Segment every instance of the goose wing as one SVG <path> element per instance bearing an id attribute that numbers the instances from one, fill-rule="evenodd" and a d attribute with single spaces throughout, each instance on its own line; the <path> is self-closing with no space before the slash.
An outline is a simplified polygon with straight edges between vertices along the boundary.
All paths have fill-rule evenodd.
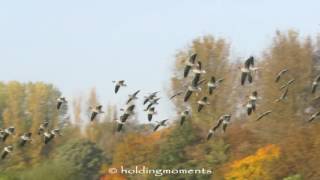
<path id="1" fill-rule="evenodd" d="M 200 104 L 198 106 L 197 112 L 201 112 L 201 110 L 202 110 L 204 106 Z"/>
<path id="2" fill-rule="evenodd" d="M 176 97 L 182 95 L 184 93 L 181 91 L 173 95 L 169 98 L 171 100 Z"/>
<path id="3" fill-rule="evenodd" d="M 197 53 L 195 53 L 191 55 L 189 59 L 189 62 L 193 64 L 194 64 L 197 57 Z"/>
<path id="4" fill-rule="evenodd" d="M 255 120 L 258 121 L 260 120 L 271 113 L 273 111 L 267 111 L 263 113 Z"/>
<path id="5" fill-rule="evenodd" d="M 95 118 L 97 114 L 97 112 L 92 112 L 90 120 L 93 121 Z"/>
<path id="6" fill-rule="evenodd" d="M 121 116 L 120 115 L 120 120 L 121 122 L 125 122 L 129 117 L 129 114 L 126 113 L 124 114 Z"/>
<path id="7" fill-rule="evenodd" d="M 212 126 L 212 131 L 216 131 L 221 125 L 223 121 L 223 119 L 221 118 L 219 118 L 218 122 L 213 128 Z"/>
<path id="8" fill-rule="evenodd" d="M 209 87 L 209 95 L 212 95 L 214 88 L 213 87 Z"/>
<path id="9" fill-rule="evenodd" d="M 147 110 L 148 110 L 155 104 L 153 103 L 149 103 L 146 109 Z"/>
<path id="10" fill-rule="evenodd" d="M 284 90 L 286 91 L 282 94 L 281 99 L 285 99 L 287 97 L 289 88 L 288 87 Z"/>
<path id="11" fill-rule="evenodd" d="M 312 87 L 312 91 L 311 91 L 313 95 L 315 93 L 317 88 L 318 84 L 313 84 Z"/>
<path id="12" fill-rule="evenodd" d="M 320 115 L 320 111 L 315 113 L 308 119 L 308 122 L 312 122 L 314 119 Z"/>
<path id="13" fill-rule="evenodd" d="M 314 81 L 318 83 L 320 82 L 320 75 L 318 75 L 315 79 Z"/>
<path id="14" fill-rule="evenodd" d="M 192 95 L 192 91 L 188 90 L 185 95 L 184 98 L 184 102 L 187 102 L 191 96 Z"/>
<path id="15" fill-rule="evenodd" d="M 201 61 L 198 61 L 198 69 L 201 70 L 202 69 L 202 65 Z"/>
<path id="16" fill-rule="evenodd" d="M 57 104 L 57 110 L 59 110 L 62 104 L 62 101 L 58 101 Z"/>
<path id="17" fill-rule="evenodd" d="M 136 97 L 140 92 L 140 90 L 138 90 L 131 96 Z"/>
<path id="18" fill-rule="evenodd" d="M 134 103 L 133 105 L 131 105 L 127 108 L 127 112 L 128 111 L 132 112 L 135 108 L 135 107 Z"/>
<path id="19" fill-rule="evenodd" d="M 153 130 L 153 131 L 157 131 L 157 130 L 160 126 L 160 124 L 157 124 Z"/>
<path id="20" fill-rule="evenodd" d="M 122 122 L 121 124 L 120 122 L 117 127 L 117 132 L 120 132 L 122 130 L 123 126 Z"/>
<path id="21" fill-rule="evenodd" d="M 275 81 L 276 83 L 279 82 L 280 78 L 281 78 L 281 74 L 278 74 L 276 77 Z"/>
<path id="22" fill-rule="evenodd" d="M 212 76 L 210 80 L 210 84 L 211 83 L 215 84 L 216 82 L 216 80 L 214 76 Z"/>
<path id="23" fill-rule="evenodd" d="M 153 115 L 152 114 L 148 114 L 148 121 L 150 122 L 152 119 Z"/>
<path id="24" fill-rule="evenodd" d="M 254 66 L 254 59 L 252 55 L 251 57 L 250 57 L 246 60 L 244 64 L 245 68 L 249 69 L 250 66 Z"/>
<path id="25" fill-rule="evenodd" d="M 229 124 L 225 123 L 222 125 L 222 129 L 224 133 L 225 133 L 228 125 Z"/>
<path id="26" fill-rule="evenodd" d="M 218 83 L 222 83 L 224 80 L 224 78 L 220 78 L 222 79 L 218 79 L 217 82 Z"/>
<path id="27" fill-rule="evenodd" d="M 288 69 L 284 69 L 280 71 L 277 75 L 275 81 L 276 83 L 279 82 L 280 78 L 288 71 Z"/>
<path id="28" fill-rule="evenodd" d="M 191 66 L 190 65 L 186 65 L 184 69 L 184 77 L 185 79 L 188 75 L 191 69 Z"/>
<path id="29" fill-rule="evenodd" d="M 248 73 L 246 72 L 242 72 L 241 77 L 241 85 L 244 85 L 247 77 L 248 75 Z"/>
<path id="30" fill-rule="evenodd" d="M 180 122 L 181 127 L 184 123 L 186 119 L 186 116 L 181 116 L 180 121 Z"/>
<path id="31" fill-rule="evenodd" d="M 117 84 L 115 87 L 115 93 L 117 93 L 119 91 L 120 87 L 121 86 Z"/>
<path id="32" fill-rule="evenodd" d="M 201 74 L 196 74 L 193 79 L 192 81 L 192 85 L 197 86 L 199 85 L 199 81 L 200 81 Z"/>
<path id="33" fill-rule="evenodd" d="M 247 74 L 248 78 L 248 82 L 251 83 L 253 82 L 253 78 L 251 73 L 249 73 Z"/>
<path id="34" fill-rule="evenodd" d="M 150 99 L 149 98 L 145 98 L 144 102 L 143 100 L 143 105 L 145 105 Z"/>
<path id="35" fill-rule="evenodd" d="M 207 136 L 207 141 L 210 140 L 213 135 L 213 133 L 214 132 L 210 131 Z"/>

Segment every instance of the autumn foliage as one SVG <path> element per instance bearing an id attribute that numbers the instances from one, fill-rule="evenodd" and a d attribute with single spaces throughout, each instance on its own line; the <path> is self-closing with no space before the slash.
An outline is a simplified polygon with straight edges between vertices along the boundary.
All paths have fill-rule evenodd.
<path id="1" fill-rule="evenodd" d="M 235 180 L 233 179 L 242 180 L 248 180 L 263 179 L 267 180 L 268 179 L 272 179 L 268 176 L 268 172 L 267 165 L 273 161 L 278 159 L 280 155 L 280 149 L 278 146 L 270 144 L 257 150 L 257 152 L 253 155 L 251 155 L 240 160 L 237 160 L 231 163 L 230 168 L 232 170 L 225 175 L 225 179 L 228 180 Z"/>

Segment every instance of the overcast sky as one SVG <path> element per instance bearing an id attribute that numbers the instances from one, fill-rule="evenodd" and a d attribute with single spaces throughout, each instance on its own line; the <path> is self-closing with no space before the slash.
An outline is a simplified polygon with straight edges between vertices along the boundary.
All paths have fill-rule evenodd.
<path id="1" fill-rule="evenodd" d="M 5 81 L 13 80 L 24 81 L 43 81 L 55 84 L 68 97 L 88 93 L 89 88 L 96 87 L 102 103 L 119 103 L 123 102 L 128 93 L 140 88 L 145 93 L 150 91 L 163 90 L 169 86 L 168 82 L 175 54 L 179 49 L 184 48 L 195 38 L 207 34 L 226 38 L 232 44 L 233 54 L 240 57 L 244 57 L 252 54 L 257 55 L 269 44 L 276 29 L 285 30 L 292 28 L 298 31 L 303 35 L 316 35 L 319 30 L 320 0 L 185 0 L 161 0 L 157 1 L 145 0 L 136 0 L 132 1 L 116 0 L 112 1 L 106 0 L 61 0 L 49 1 L 37 0 L 19 1 L 0 1 L 0 80 Z M 113 92 L 113 85 L 111 80 L 126 79 L 129 87 L 115 96 Z M 164 112 L 160 117 L 170 116 L 167 103 L 163 103 L 161 108 Z"/>

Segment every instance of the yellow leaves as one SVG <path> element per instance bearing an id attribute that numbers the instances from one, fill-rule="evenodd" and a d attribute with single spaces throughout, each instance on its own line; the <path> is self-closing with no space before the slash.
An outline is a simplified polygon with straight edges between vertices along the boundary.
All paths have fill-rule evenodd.
<path id="1" fill-rule="evenodd" d="M 256 153 L 253 155 L 248 156 L 243 159 L 232 162 L 230 166 L 231 170 L 231 171 L 226 174 L 225 177 L 226 180 L 230 180 L 235 179 L 239 180 L 252 179 L 270 179 L 270 177 L 268 177 L 268 173 L 267 164 L 279 158 L 280 154 L 280 148 L 276 145 L 271 144 L 259 149 L 258 149 Z"/>
<path id="2" fill-rule="evenodd" d="M 163 133 L 160 131 L 147 136 L 143 134 L 128 134 L 121 143 L 117 144 L 116 148 L 115 149 L 115 153 L 113 156 L 113 166 L 119 166 L 123 165 L 128 167 L 131 166 L 142 165 L 146 165 L 150 166 L 152 164 L 153 160 L 153 159 L 157 157 L 156 154 L 157 154 L 159 149 L 158 146 L 158 141 L 165 136 L 166 132 L 166 131 Z"/>

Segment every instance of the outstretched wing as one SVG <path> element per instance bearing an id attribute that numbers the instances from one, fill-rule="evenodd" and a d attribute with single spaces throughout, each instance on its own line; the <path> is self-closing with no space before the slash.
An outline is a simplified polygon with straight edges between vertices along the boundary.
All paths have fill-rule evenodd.
<path id="1" fill-rule="evenodd" d="M 120 87 L 121 86 L 117 84 L 115 87 L 115 93 L 117 93 L 119 91 Z"/>
<path id="2" fill-rule="evenodd" d="M 223 120 L 221 117 L 218 121 L 218 123 L 211 129 L 214 131 L 216 131 L 221 125 L 223 121 Z"/>
<path id="3" fill-rule="evenodd" d="M 93 121 L 95 118 L 97 114 L 97 112 L 92 112 L 90 120 Z"/>
<path id="4" fill-rule="evenodd" d="M 184 93 L 181 91 L 173 95 L 169 98 L 171 100 L 176 97 L 182 95 Z"/>
<path id="5" fill-rule="evenodd" d="M 62 104 L 62 102 L 60 100 L 57 104 L 57 109 L 59 110 Z"/>
<path id="6" fill-rule="evenodd" d="M 153 131 L 157 131 L 157 130 L 160 126 L 160 124 L 159 124 L 157 125 L 156 125 Z"/>
<path id="7" fill-rule="evenodd" d="M 191 55 L 189 59 L 190 62 L 194 64 L 197 56 L 197 53 L 195 53 Z"/>
<path id="8" fill-rule="evenodd" d="M 119 123 L 117 128 L 117 132 L 120 132 L 122 130 L 123 124 L 121 123 Z"/>
<path id="9" fill-rule="evenodd" d="M 200 112 L 202 111 L 200 110 L 202 110 L 204 106 L 200 104 L 198 107 L 197 111 Z"/>
<path id="10" fill-rule="evenodd" d="M 318 84 L 313 84 L 312 87 L 312 93 L 313 95 L 316 91 Z"/>
<path id="11" fill-rule="evenodd" d="M 248 74 L 247 72 L 242 72 L 241 77 L 241 85 L 244 85 Z"/>
<path id="12" fill-rule="evenodd" d="M 186 65 L 184 69 L 184 77 L 185 79 L 188 75 L 191 69 L 191 66 L 187 65 Z"/>
<path id="13" fill-rule="evenodd" d="M 263 113 L 255 120 L 258 121 L 260 120 L 271 113 L 271 111 L 268 111 Z"/>
<path id="14" fill-rule="evenodd" d="M 187 102 L 191 96 L 192 95 L 192 91 L 189 91 L 189 89 L 186 93 L 184 98 L 184 102 Z"/>
<path id="15" fill-rule="evenodd" d="M 250 66 L 254 66 L 254 59 L 252 55 L 251 57 L 250 57 L 246 60 L 244 64 L 245 66 L 245 68 L 249 68 Z"/>

